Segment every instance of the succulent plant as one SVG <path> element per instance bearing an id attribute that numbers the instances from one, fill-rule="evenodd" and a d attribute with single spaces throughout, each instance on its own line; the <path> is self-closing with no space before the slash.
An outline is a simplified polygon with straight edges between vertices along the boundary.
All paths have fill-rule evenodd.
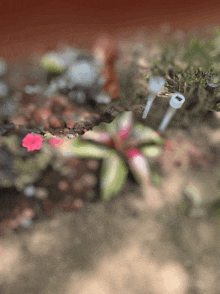
<path id="1" fill-rule="evenodd" d="M 90 158 L 103 159 L 100 182 L 101 194 L 102 199 L 107 200 L 112 196 L 120 191 L 124 184 L 128 175 L 128 171 L 130 170 L 139 184 L 149 181 L 150 177 L 150 169 L 148 164 L 147 157 L 157 157 L 161 153 L 163 141 L 159 135 L 153 130 L 138 123 L 134 124 L 133 112 L 124 112 L 117 116 L 111 124 L 104 123 L 87 132 L 83 135 L 75 139 L 71 147 L 74 156 L 78 156 L 84 158 Z"/>

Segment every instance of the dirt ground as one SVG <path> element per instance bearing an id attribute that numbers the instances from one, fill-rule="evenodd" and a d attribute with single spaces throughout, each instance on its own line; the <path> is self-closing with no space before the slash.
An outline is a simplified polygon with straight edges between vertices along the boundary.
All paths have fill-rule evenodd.
<path id="1" fill-rule="evenodd" d="M 48 196 L 47 201 L 53 208 L 46 208 L 45 199 L 27 199 L 24 194 L 25 185 L 18 181 L 12 187 L 2 187 L 1 204 L 1 228 L 3 233 L 0 238 L 0 293 L 6 294 L 35 293 L 48 294 L 52 293 L 77 294 L 94 293 L 99 294 L 158 294 L 162 293 L 195 294 L 205 293 L 220 294 L 220 220 L 219 215 L 220 147 L 220 117 L 218 112 L 200 108 L 197 112 L 183 111 L 177 112 L 163 136 L 169 142 L 158 159 L 149 163 L 160 176 L 160 182 L 147 187 L 140 187 L 132 178 L 128 179 L 121 192 L 107 203 L 100 201 L 98 182 L 100 174 L 100 162 L 86 160 L 66 159 L 74 165 L 75 175 L 68 177 L 52 164 L 40 171 L 38 176 L 29 179 L 28 183 L 47 190 Z M 123 111 L 133 111 L 136 120 L 156 130 L 167 109 L 172 93 L 165 87 L 155 100 L 146 122 L 141 119 L 148 95 L 144 93 L 145 82 L 140 76 L 149 74 L 150 70 L 148 62 L 161 53 L 159 46 L 149 39 L 145 44 L 144 55 L 137 63 L 127 62 L 131 59 L 134 41 L 120 41 L 121 57 L 116 65 L 122 94 L 119 100 L 107 105 L 90 105 L 76 106 L 78 116 L 73 116 L 76 123 L 73 129 L 62 128 L 67 132 L 63 137 L 69 134 L 80 135 L 102 122 L 111 123 L 117 114 Z M 36 212 L 37 217 L 29 228 L 20 227 L 13 229 L 6 225 L 13 217 L 14 209 L 20 210 L 27 201 L 29 208 Z M 12 63 L 8 81 L 15 84 L 18 93 L 27 82 L 24 69 L 20 70 Z M 75 205 L 81 201 L 79 207 L 68 211 L 59 206 L 67 195 L 72 195 Z M 16 138 L 22 139 L 30 129 L 39 129 L 37 118 L 18 134 Z M 58 163 L 71 140 L 66 140 L 51 160 Z M 82 177 L 92 172 L 95 185 L 88 185 L 86 189 L 82 184 Z M 12 115 L 9 120 L 22 118 L 22 103 L 18 112 L 20 117 Z M 66 190 L 61 188 L 60 179 L 72 187 Z M 41 75 L 33 79 L 47 83 Z M 28 64 L 24 60 L 19 63 L 26 69 Z M 27 97 L 27 106 L 35 97 Z M 48 128 L 49 132 L 57 134 L 57 130 Z M 46 98 L 39 96 L 39 104 Z M 75 189 L 81 180 L 80 190 Z M 83 116 L 87 111 L 87 119 Z"/>
<path id="2" fill-rule="evenodd" d="M 34 293 L 74 293 L 78 294 L 93 293 L 132 293 L 220 293 L 220 261 L 219 257 L 220 227 L 216 220 L 207 216 L 191 217 L 184 216 L 175 206 L 181 197 L 185 178 L 181 172 L 174 172 L 163 184 L 162 192 L 154 187 L 148 189 L 146 197 L 140 196 L 141 192 L 137 186 L 131 186 L 125 195 L 120 195 L 107 204 L 90 204 L 76 214 L 69 213 L 57 215 L 53 219 L 34 224 L 29 230 L 18 235 L 10 235 L 0 240 L 1 252 L 0 280 L 2 293 Z"/>

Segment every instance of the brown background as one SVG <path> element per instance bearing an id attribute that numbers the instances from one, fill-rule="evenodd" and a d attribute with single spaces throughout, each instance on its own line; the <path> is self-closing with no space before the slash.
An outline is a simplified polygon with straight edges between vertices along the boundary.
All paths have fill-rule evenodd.
<path id="1" fill-rule="evenodd" d="M 36 49 L 48 50 L 55 46 L 58 40 L 65 42 L 74 43 L 79 45 L 90 46 L 97 34 L 104 32 L 110 33 L 116 36 L 122 32 L 127 32 L 131 33 L 136 32 L 137 28 L 144 27 L 149 32 L 160 27 L 160 25 L 169 22 L 173 29 L 182 29 L 187 30 L 192 27 L 197 26 L 203 26 L 207 24 L 216 24 L 220 23 L 220 1 L 218 5 L 215 1 L 196 0 L 176 1 L 170 0 L 166 1 L 140 0 L 131 2 L 119 0 L 81 0 L 77 1 L 65 0 L 44 1 L 40 0 L 36 1 L 23 1 L 5 0 L 0 5 L 0 24 L 1 30 L 0 55 L 9 58 L 19 56 Z"/>

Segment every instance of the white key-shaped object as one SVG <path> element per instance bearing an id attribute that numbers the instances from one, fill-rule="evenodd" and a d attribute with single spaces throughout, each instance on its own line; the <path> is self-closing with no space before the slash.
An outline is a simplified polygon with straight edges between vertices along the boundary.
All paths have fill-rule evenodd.
<path id="1" fill-rule="evenodd" d="M 161 91 L 165 84 L 165 79 L 159 76 L 154 76 L 149 79 L 149 86 L 150 92 L 146 106 L 142 117 L 144 119 L 146 119 L 147 116 L 153 102 L 158 92 L 159 93 Z"/>
<path id="2" fill-rule="evenodd" d="M 164 132 L 164 131 L 169 123 L 171 119 L 175 113 L 177 109 L 181 108 L 183 104 L 185 101 L 185 97 L 179 93 L 175 93 L 170 100 L 169 105 L 170 103 L 170 106 L 167 111 L 158 129 L 159 132 Z"/>

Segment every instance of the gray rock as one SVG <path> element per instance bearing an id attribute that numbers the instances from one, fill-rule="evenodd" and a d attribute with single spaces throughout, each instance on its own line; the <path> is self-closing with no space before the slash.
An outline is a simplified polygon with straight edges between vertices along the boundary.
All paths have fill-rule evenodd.
<path id="1" fill-rule="evenodd" d="M 98 77 L 99 73 L 99 71 L 97 67 L 93 65 L 89 62 L 85 60 L 82 60 L 78 61 L 71 67 L 69 69 L 67 73 L 67 74 L 69 78 L 69 88 L 72 88 L 78 86 L 82 86 L 86 88 L 88 88 L 92 86 L 94 84 Z"/>
<path id="2" fill-rule="evenodd" d="M 3 81 L 0 81 L 0 97 L 4 98 L 8 96 L 9 92 L 9 88 L 7 84 Z"/>

